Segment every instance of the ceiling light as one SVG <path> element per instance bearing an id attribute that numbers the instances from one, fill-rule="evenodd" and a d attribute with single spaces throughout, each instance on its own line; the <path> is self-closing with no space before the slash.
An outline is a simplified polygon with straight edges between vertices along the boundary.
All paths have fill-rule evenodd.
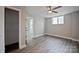
<path id="1" fill-rule="evenodd" d="M 48 13 L 52 13 L 52 11 L 48 11 Z"/>

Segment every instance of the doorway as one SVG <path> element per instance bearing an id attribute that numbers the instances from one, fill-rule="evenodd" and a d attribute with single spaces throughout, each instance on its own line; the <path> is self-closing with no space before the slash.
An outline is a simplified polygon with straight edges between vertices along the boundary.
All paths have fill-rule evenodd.
<path id="1" fill-rule="evenodd" d="M 28 45 L 31 45 L 32 44 L 33 32 L 33 18 L 31 17 L 27 17 L 26 22 L 26 27 L 25 28 L 26 32 L 25 30 L 26 34 L 26 39 L 28 40 L 26 40 Z"/>
<path id="2" fill-rule="evenodd" d="M 10 52 L 11 51 L 19 48 L 19 11 L 14 10 L 6 7 L 5 10 L 5 52 Z"/>

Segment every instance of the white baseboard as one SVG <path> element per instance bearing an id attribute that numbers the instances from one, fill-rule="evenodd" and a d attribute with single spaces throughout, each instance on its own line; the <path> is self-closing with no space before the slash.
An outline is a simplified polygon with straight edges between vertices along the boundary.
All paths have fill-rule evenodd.
<path id="1" fill-rule="evenodd" d="M 79 39 L 75 39 L 67 37 L 56 35 L 45 33 L 45 35 L 48 35 L 57 37 L 69 39 L 75 41 L 79 42 Z"/>
<path id="2" fill-rule="evenodd" d="M 32 38 L 36 38 L 44 35 L 45 34 L 39 34 L 41 35 L 37 35 Z"/>
<path id="3" fill-rule="evenodd" d="M 24 45 L 23 45 L 18 49 L 21 49 L 26 48 L 26 44 Z"/>

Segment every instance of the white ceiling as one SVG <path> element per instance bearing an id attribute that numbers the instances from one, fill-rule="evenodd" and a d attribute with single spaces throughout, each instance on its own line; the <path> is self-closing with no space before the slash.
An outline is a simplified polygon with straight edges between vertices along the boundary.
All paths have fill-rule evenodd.
<path id="1" fill-rule="evenodd" d="M 26 9 L 29 17 L 30 16 L 37 16 L 46 17 L 50 17 L 62 15 L 74 12 L 79 10 L 79 6 L 64 6 L 58 9 L 55 10 L 59 13 L 53 13 L 49 14 L 46 6 L 27 6 Z"/>

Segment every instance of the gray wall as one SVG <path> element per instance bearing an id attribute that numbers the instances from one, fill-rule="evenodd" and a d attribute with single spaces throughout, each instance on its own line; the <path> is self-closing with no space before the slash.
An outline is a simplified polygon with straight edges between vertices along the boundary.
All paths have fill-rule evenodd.
<path id="1" fill-rule="evenodd" d="M 75 12 L 77 13 L 73 13 L 72 16 L 72 38 L 79 39 L 79 12 Z"/>
<path id="2" fill-rule="evenodd" d="M 3 53 L 5 51 L 4 46 L 5 45 L 4 42 L 4 7 L 0 7 L 0 53 Z"/>
<path id="3" fill-rule="evenodd" d="M 34 33 L 34 37 L 36 37 L 40 36 L 44 34 L 44 18 L 39 16 L 34 16 L 33 18 L 34 24 L 33 22 L 34 26 L 33 24 L 34 29 L 33 27 L 34 32 L 32 33 Z"/>
<path id="4" fill-rule="evenodd" d="M 69 38 L 78 39 L 79 39 L 79 35 L 78 37 L 79 33 L 79 25 L 78 27 L 79 23 L 79 12 L 75 12 L 68 14 L 64 15 L 65 24 L 61 25 L 54 25 L 52 24 L 52 20 L 51 19 L 53 18 L 46 18 L 45 21 L 45 33 L 52 35 L 55 35 Z"/>

